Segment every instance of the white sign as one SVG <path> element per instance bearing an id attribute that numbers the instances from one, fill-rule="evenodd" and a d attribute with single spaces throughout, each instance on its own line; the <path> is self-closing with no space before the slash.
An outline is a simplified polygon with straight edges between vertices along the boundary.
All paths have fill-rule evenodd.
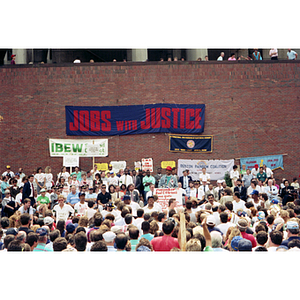
<path id="1" fill-rule="evenodd" d="M 168 206 L 170 197 L 171 198 L 175 198 L 176 200 L 176 207 L 182 207 L 182 194 L 180 190 L 179 189 L 171 188 L 158 188 L 154 189 L 154 195 L 155 193 L 158 197 L 158 198 L 157 202 L 161 205 L 163 210 L 166 210 Z"/>
<path id="2" fill-rule="evenodd" d="M 136 171 L 142 168 L 142 164 L 141 161 L 136 161 L 138 162 L 134 162 L 134 167 Z"/>
<path id="3" fill-rule="evenodd" d="M 111 161 L 110 163 L 112 166 L 112 170 L 114 173 L 118 173 L 120 169 L 123 169 L 123 171 L 126 167 L 126 161 Z"/>
<path id="4" fill-rule="evenodd" d="M 64 156 L 63 159 L 63 166 L 70 167 L 74 167 L 79 166 L 79 156 L 75 156 L 71 155 L 73 156 Z"/>
<path id="5" fill-rule="evenodd" d="M 145 171 L 150 170 L 150 172 L 153 172 L 153 160 L 152 158 L 148 158 L 146 159 L 142 159 L 142 170 Z"/>
<path id="6" fill-rule="evenodd" d="M 49 139 L 49 146 L 50 156 L 57 157 L 71 156 L 88 157 L 103 157 L 108 156 L 108 139 Z"/>
<path id="7" fill-rule="evenodd" d="M 233 170 L 234 161 L 233 159 L 229 160 L 189 160 L 179 159 L 178 162 L 178 176 L 182 176 L 185 169 L 188 169 L 193 180 L 199 180 L 199 176 L 202 172 L 202 168 L 206 168 L 206 172 L 210 175 L 211 180 L 219 180 L 224 179 L 225 173 L 230 171 Z"/>

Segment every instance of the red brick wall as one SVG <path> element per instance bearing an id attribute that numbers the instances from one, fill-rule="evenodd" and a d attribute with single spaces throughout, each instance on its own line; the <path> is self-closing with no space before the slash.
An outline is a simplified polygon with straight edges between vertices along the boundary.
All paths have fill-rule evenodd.
<path id="1" fill-rule="evenodd" d="M 299 154 L 299 143 L 300 139 L 299 128 L 300 95 L 299 86 L 300 62 L 295 61 L 261 62 L 211 62 L 115 63 L 19 66 L 5 66 L 0 69 L 0 115 L 3 119 L 0 123 L 1 146 L 0 159 L 0 172 L 4 172 L 6 164 L 10 164 L 14 172 L 21 166 L 28 175 L 33 168 L 51 166 L 56 175 L 62 165 L 63 158 L 49 158 L 48 138 L 75 138 L 66 136 L 65 115 L 65 105 L 108 106 L 156 103 L 202 103 L 206 104 L 205 129 L 203 135 L 214 135 L 214 150 L 212 154 L 168 153 L 168 135 L 163 134 L 115 136 L 109 137 L 109 157 L 101 159 L 96 157 L 96 162 L 108 162 L 112 160 L 126 160 L 129 166 L 133 168 L 133 162 L 146 157 L 152 157 L 157 168 L 162 160 L 195 159 L 228 159 L 253 156 L 284 154 L 284 170 L 275 171 L 276 177 L 280 178 L 284 176 L 291 180 L 295 176 L 299 176 L 300 171 Z M 80 158 L 80 165 L 83 170 L 92 169 L 92 158 Z"/>

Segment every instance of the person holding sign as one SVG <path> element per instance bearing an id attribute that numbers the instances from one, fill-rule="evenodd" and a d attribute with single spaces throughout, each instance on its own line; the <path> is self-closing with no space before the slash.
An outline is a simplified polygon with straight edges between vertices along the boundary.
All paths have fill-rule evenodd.
<path id="1" fill-rule="evenodd" d="M 166 169 L 166 174 L 162 176 L 159 182 L 158 187 L 161 188 L 178 188 L 178 182 L 176 177 L 172 175 L 171 176 L 172 169 L 169 165 Z"/>

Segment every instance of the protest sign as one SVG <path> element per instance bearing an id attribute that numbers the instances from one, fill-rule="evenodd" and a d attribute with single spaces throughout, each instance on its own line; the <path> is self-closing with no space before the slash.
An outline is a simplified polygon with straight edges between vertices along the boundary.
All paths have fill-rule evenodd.
<path id="1" fill-rule="evenodd" d="M 158 198 L 157 202 L 161 205 L 163 210 L 167 209 L 168 205 L 168 202 L 170 198 L 175 198 L 176 200 L 176 207 L 182 207 L 182 195 L 179 189 L 171 188 L 170 189 L 166 188 L 157 188 L 155 189 L 154 190 L 154 194 L 158 196 Z"/>

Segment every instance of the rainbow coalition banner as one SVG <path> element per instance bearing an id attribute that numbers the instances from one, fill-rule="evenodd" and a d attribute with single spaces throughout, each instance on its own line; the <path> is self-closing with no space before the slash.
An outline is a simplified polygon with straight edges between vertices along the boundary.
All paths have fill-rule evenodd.
<path id="1" fill-rule="evenodd" d="M 208 153 L 212 152 L 212 146 L 213 136 L 190 136 L 174 135 L 170 135 L 169 138 L 169 151 L 172 152 L 204 152 Z"/>
<path id="2" fill-rule="evenodd" d="M 163 132 L 167 133 L 188 134 L 198 134 L 204 132 L 204 126 L 205 104 L 199 104 L 187 105 L 183 104 L 150 104 L 146 105 L 118 106 L 85 107 L 87 106 L 65 106 L 66 118 L 66 134 L 70 136 L 102 136 L 123 135 L 134 134 L 157 133 Z"/>
<path id="3" fill-rule="evenodd" d="M 250 169 L 254 168 L 255 164 L 258 164 L 258 166 L 263 166 L 264 164 L 269 168 L 272 170 L 274 170 L 280 168 L 283 170 L 283 156 L 281 155 L 274 155 L 270 156 L 262 156 L 256 157 L 240 158 L 240 163 L 242 168 L 242 165 L 246 165 L 246 169 Z"/>

